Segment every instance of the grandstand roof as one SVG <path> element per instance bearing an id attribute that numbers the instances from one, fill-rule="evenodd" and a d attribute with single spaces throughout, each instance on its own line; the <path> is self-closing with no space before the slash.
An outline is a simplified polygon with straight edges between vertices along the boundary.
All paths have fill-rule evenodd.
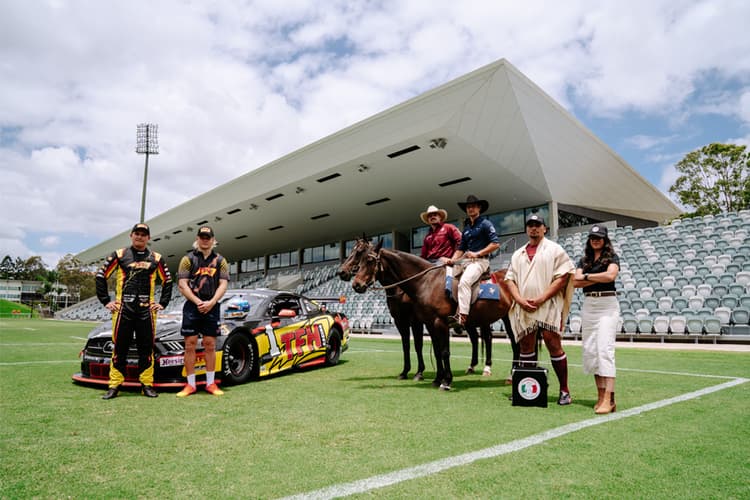
<path id="1" fill-rule="evenodd" d="M 677 216 L 679 209 L 575 118 L 503 58 L 282 157 L 148 220 L 155 248 L 166 256 L 172 266 L 191 246 L 197 226 L 205 220 L 214 227 L 222 254 L 231 261 L 344 239 L 396 229 L 408 234 L 408 229 L 421 224 L 418 214 L 431 204 L 448 209 L 451 220 L 461 215 L 456 204 L 471 193 L 490 201 L 490 213 L 554 202 L 658 222 Z M 77 255 L 85 263 L 94 263 L 119 246 L 129 245 L 128 230 Z"/>

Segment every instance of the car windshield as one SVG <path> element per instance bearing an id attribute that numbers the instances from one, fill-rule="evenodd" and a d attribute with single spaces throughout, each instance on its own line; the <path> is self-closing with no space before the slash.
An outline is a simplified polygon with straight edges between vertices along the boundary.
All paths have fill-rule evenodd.
<path id="1" fill-rule="evenodd" d="M 243 318 L 256 313 L 260 305 L 264 303 L 266 296 L 261 294 L 255 294 L 248 292 L 229 292 L 222 298 L 221 305 L 221 311 L 224 318 Z"/>

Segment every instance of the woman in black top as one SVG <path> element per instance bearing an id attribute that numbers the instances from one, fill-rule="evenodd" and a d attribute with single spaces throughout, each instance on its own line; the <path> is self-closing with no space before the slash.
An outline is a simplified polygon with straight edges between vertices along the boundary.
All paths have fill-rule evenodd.
<path id="1" fill-rule="evenodd" d="M 583 288 L 584 298 L 582 312 L 583 368 L 585 374 L 594 374 L 599 399 L 594 407 L 596 414 L 605 414 L 614 412 L 616 408 L 614 392 L 615 388 L 615 351 L 616 331 L 620 314 L 619 304 L 615 287 L 615 280 L 619 271 L 619 258 L 613 249 L 606 226 L 593 225 L 589 233 L 584 256 L 578 261 L 573 285 Z"/>

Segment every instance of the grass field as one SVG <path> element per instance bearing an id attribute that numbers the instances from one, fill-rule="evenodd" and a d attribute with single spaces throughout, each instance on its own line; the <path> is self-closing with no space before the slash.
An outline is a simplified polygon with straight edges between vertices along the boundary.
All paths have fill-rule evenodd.
<path id="1" fill-rule="evenodd" d="M 396 381 L 401 364 L 400 343 L 390 339 L 356 338 L 338 366 L 304 371 L 229 388 L 221 399 L 201 393 L 181 401 L 168 392 L 153 400 L 128 391 L 110 402 L 99 399 L 104 390 L 73 385 L 69 377 L 78 369 L 77 355 L 92 324 L 35 320 L 0 320 L 0 498 L 146 498 L 275 498 L 319 491 L 321 497 L 352 493 L 356 497 L 417 498 L 750 498 L 750 384 L 737 378 L 750 379 L 750 354 L 734 352 L 682 351 L 622 348 L 618 350 L 617 414 L 595 418 L 592 408 L 596 395 L 591 378 L 582 374 L 580 347 L 567 346 L 573 404 L 567 408 L 554 405 L 558 382 L 550 376 L 550 408 L 513 408 L 508 400 L 511 389 L 502 383 L 510 357 L 508 344 L 497 344 L 493 377 L 465 374 L 469 344 L 453 344 L 454 391 L 442 394 L 426 382 Z M 665 401 L 723 384 L 732 385 L 683 400 Z M 428 360 L 428 377 L 435 375 Z"/>

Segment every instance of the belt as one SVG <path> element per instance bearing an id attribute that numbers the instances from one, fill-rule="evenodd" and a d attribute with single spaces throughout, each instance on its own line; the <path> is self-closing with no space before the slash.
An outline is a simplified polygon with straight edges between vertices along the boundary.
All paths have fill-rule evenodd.
<path id="1" fill-rule="evenodd" d="M 593 292 L 586 292 L 585 291 L 584 296 L 589 297 L 602 297 L 617 296 L 617 292 L 615 291 L 595 291 Z"/>

